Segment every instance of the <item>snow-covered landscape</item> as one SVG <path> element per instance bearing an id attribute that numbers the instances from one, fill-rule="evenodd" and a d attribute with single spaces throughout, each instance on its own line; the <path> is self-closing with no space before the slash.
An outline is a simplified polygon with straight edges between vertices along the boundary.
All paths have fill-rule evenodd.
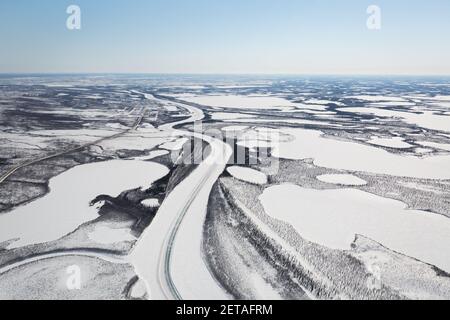
<path id="1" fill-rule="evenodd" d="M 404 79 L 382 78 L 246 77 L 197 76 L 183 79 L 175 75 L 139 78 L 109 75 L 101 76 L 24 76 L 0 77 L 0 299 L 207 299 L 450 299 L 450 148 L 450 80 L 446 78 Z M 77 265 L 82 275 L 80 290 L 67 290 L 67 269 Z"/>

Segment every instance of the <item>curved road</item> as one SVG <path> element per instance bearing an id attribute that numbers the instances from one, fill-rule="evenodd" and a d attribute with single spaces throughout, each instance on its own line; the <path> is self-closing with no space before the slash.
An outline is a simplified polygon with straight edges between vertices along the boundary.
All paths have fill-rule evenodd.
<path id="1" fill-rule="evenodd" d="M 17 261 L 0 266 L 0 275 L 18 267 L 42 260 L 66 256 L 82 256 L 96 258 L 111 262 L 120 263 L 128 263 L 123 259 L 126 257 L 106 252 L 100 252 L 97 250 L 79 249 L 81 250 L 67 250 L 40 254 L 33 256 L 27 257 L 22 260 Z M 26 162 L 13 168 L 0 177 L 0 184 L 20 169 L 43 161 L 81 150 L 89 146 L 97 144 L 106 140 L 113 139 L 129 132 L 137 129 L 141 123 L 145 115 L 145 109 L 143 108 L 140 115 L 133 126 L 133 127 L 113 135 L 102 138 L 65 151 Z"/>
<path id="2" fill-rule="evenodd" d="M 232 153 L 231 147 L 221 141 L 199 133 L 172 129 L 176 126 L 202 120 L 204 116 L 202 111 L 190 105 L 177 103 L 182 107 L 190 111 L 191 115 L 189 119 L 161 126 L 160 129 L 173 131 L 174 135 L 195 137 L 209 143 L 211 151 L 207 158 L 185 179 L 172 191 L 161 206 L 155 219 L 142 235 L 127 262 L 131 261 L 141 279 L 146 283 L 152 299 L 226 299 L 230 298 L 213 278 L 203 260 L 202 245 L 203 226 L 205 220 L 209 194 L 214 184 L 223 171 Z M 99 258 L 108 261 L 120 263 L 125 263 L 124 257 L 116 256 L 112 254 L 77 250 L 42 254 L 22 260 L 0 268 L 0 274 L 4 273 L 21 266 L 41 260 L 65 256 L 83 256 Z M 98 143 L 108 139 L 112 139 L 138 128 L 145 114 L 144 110 L 132 128 L 124 131 L 75 148 L 27 162 L 17 166 L 9 171 L 0 178 L 0 184 L 21 168 L 70 153 Z M 146 98 L 159 100 L 150 95 L 146 94 Z"/>
<path id="3" fill-rule="evenodd" d="M 60 257 L 75 256 L 80 256 L 84 257 L 101 259 L 102 260 L 113 263 L 124 264 L 129 263 L 126 260 L 126 256 L 119 255 L 113 253 L 103 252 L 96 250 L 82 249 L 84 250 L 65 250 L 56 252 L 46 253 L 40 254 L 35 256 L 29 257 L 23 260 L 4 265 L 5 266 L 0 267 L 0 275 L 1 275 L 19 267 L 43 260 L 51 259 Z"/>
<path id="4" fill-rule="evenodd" d="M 173 130 L 176 135 L 188 136 L 201 139 L 209 144 L 211 148 L 211 152 L 207 158 L 167 196 L 151 225 L 143 233 L 132 253 L 131 260 L 140 278 L 146 283 L 151 299 L 157 300 L 174 299 L 226 299 L 230 298 L 215 280 L 209 271 L 203 260 L 202 245 L 203 227 L 206 215 L 209 196 L 214 184 L 222 173 L 232 153 L 231 147 L 220 140 L 199 133 L 180 130 Z M 188 109 L 192 115 L 190 119 L 161 126 L 160 129 L 170 130 L 177 125 L 195 122 L 203 119 L 204 115 L 202 111 L 190 105 L 182 104 L 183 108 Z M 149 99 L 157 99 L 150 95 L 145 95 Z"/>

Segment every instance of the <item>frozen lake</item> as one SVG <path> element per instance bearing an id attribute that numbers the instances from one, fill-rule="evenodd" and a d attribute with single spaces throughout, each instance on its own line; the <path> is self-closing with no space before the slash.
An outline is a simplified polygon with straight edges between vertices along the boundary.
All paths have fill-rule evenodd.
<path id="1" fill-rule="evenodd" d="M 354 142 L 350 142 L 324 137 L 321 131 L 301 129 L 284 129 L 279 132 L 291 135 L 296 138 L 291 141 L 280 141 L 274 144 L 274 150 L 272 154 L 277 157 L 289 159 L 304 159 L 313 158 L 316 165 L 318 166 L 336 169 L 340 169 L 410 177 L 436 179 L 450 179 L 450 155 L 433 156 L 424 158 L 395 154 L 379 148 L 368 146 Z"/>
<path id="2" fill-rule="evenodd" d="M 284 221 L 292 225 L 303 238 L 330 248 L 348 250 L 356 235 L 360 234 L 370 238 L 393 250 L 434 265 L 448 272 L 450 271 L 450 256 L 447 251 L 450 243 L 450 219 L 440 215 L 417 210 L 408 210 L 406 204 L 354 189 L 318 190 L 303 188 L 299 186 L 290 184 L 285 184 L 267 188 L 259 198 L 267 214 L 276 219 Z"/>
<path id="3" fill-rule="evenodd" d="M 213 95 L 209 96 L 200 96 L 190 97 L 184 98 L 184 100 L 190 102 L 212 107 L 231 108 L 254 109 L 285 109 L 288 107 L 295 107 L 296 105 L 288 100 L 278 97 L 260 96 L 250 96 L 228 95 Z"/>
<path id="4" fill-rule="evenodd" d="M 267 176 L 263 173 L 254 169 L 245 167 L 236 166 L 232 166 L 227 168 L 228 173 L 232 175 L 236 179 L 240 180 L 254 184 L 262 185 L 267 183 L 268 181 Z"/>
<path id="5" fill-rule="evenodd" d="M 312 158 L 316 166 L 324 167 L 333 169 L 366 172 L 418 178 L 437 179 L 450 179 L 450 155 L 436 155 L 423 158 L 415 156 L 397 154 L 389 152 L 376 146 L 369 146 L 356 142 L 339 140 L 335 138 L 325 137 L 321 131 L 305 129 L 268 129 L 264 132 L 264 128 L 246 130 L 240 137 L 239 145 L 245 146 L 249 148 L 260 147 L 273 147 L 272 155 L 279 158 L 295 160 L 299 160 Z M 376 143 L 399 147 L 402 140 L 397 140 L 382 139 Z"/>
<path id="6" fill-rule="evenodd" d="M 364 180 L 359 178 L 353 175 L 347 174 L 324 174 L 326 175 L 321 175 L 317 177 L 317 179 L 323 182 L 339 185 L 354 186 L 358 186 L 365 185 L 368 183 Z"/>
<path id="7" fill-rule="evenodd" d="M 153 182 L 163 177 L 169 173 L 168 168 L 157 163 L 138 161 L 115 160 L 111 161 L 95 163 L 77 166 L 56 177 L 52 178 L 49 183 L 50 193 L 41 198 L 5 214 L 0 215 L 0 243 L 14 239 L 18 239 L 9 245 L 8 249 L 39 243 L 47 242 L 58 239 L 74 230 L 82 224 L 98 217 L 97 208 L 89 206 L 90 202 L 99 195 L 104 194 L 116 197 L 123 191 L 140 187 L 150 187 Z"/>

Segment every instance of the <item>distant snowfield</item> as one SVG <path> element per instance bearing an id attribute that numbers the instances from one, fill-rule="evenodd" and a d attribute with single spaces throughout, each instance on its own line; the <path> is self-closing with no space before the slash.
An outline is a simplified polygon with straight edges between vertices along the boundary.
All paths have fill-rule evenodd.
<path id="1" fill-rule="evenodd" d="M 416 104 L 411 102 L 393 101 L 386 101 L 384 102 L 380 102 L 372 103 L 371 105 L 378 107 L 382 107 L 399 106 L 415 106 Z"/>
<path id="2" fill-rule="evenodd" d="M 447 151 L 450 151 L 450 144 L 435 143 L 433 142 L 420 141 L 416 143 L 426 147 L 430 147 L 439 149 Z"/>
<path id="3" fill-rule="evenodd" d="M 427 154 L 432 152 L 433 150 L 425 148 L 416 148 L 415 151 L 415 153 L 420 154 Z"/>
<path id="4" fill-rule="evenodd" d="M 244 118 L 253 118 L 256 116 L 244 114 L 238 113 L 230 113 L 218 112 L 214 112 L 211 117 L 213 121 L 214 120 L 226 120 Z"/>
<path id="5" fill-rule="evenodd" d="M 263 173 L 259 171 L 249 168 L 237 166 L 232 166 L 227 168 L 227 172 L 231 174 L 236 179 L 255 184 L 262 185 L 266 184 L 268 181 L 267 176 Z"/>
<path id="6" fill-rule="evenodd" d="M 450 101 L 448 102 L 441 102 L 433 103 L 433 105 L 440 107 L 446 108 L 450 108 Z"/>
<path id="7" fill-rule="evenodd" d="M 100 226 L 95 228 L 96 229 L 87 236 L 94 241 L 101 244 L 112 244 L 127 241 L 133 241 L 137 239 L 131 234 L 129 229 L 117 229 L 111 228 L 104 226 Z"/>
<path id="8" fill-rule="evenodd" d="M 146 136 L 143 134 L 142 136 L 137 133 L 133 134 L 130 134 L 113 139 L 104 141 L 99 144 L 98 145 L 106 149 L 119 150 L 119 149 L 126 150 L 136 150 L 143 151 L 152 149 L 156 147 L 161 144 L 166 143 L 170 141 L 169 132 L 165 135 L 150 135 Z"/>
<path id="9" fill-rule="evenodd" d="M 449 101 L 450 103 L 450 95 L 440 95 L 436 96 L 432 98 L 433 100 L 442 101 Z"/>
<path id="10" fill-rule="evenodd" d="M 450 95 L 438 95 L 433 97 L 426 95 L 408 95 L 410 96 L 405 96 L 405 97 L 413 99 L 416 99 L 429 101 L 438 102 L 442 101 L 443 102 L 450 102 Z"/>
<path id="11" fill-rule="evenodd" d="M 137 160 L 144 161 L 151 160 L 158 157 L 166 155 L 170 153 L 168 150 L 152 150 L 148 155 L 139 157 L 135 157 L 131 160 Z"/>
<path id="12" fill-rule="evenodd" d="M 216 95 L 212 96 L 205 96 L 187 97 L 183 100 L 190 102 L 212 107 L 231 108 L 254 109 L 283 109 L 295 107 L 296 105 L 286 99 L 277 97 L 268 97 L 264 96 L 258 97 L 254 96 L 224 95 Z"/>
<path id="13" fill-rule="evenodd" d="M 82 129 L 78 130 L 42 130 L 32 131 L 28 132 L 29 135 L 36 136 L 40 136 L 59 137 L 64 138 L 75 137 L 78 139 L 84 136 L 100 138 L 116 134 L 118 132 L 111 130 Z"/>
<path id="14" fill-rule="evenodd" d="M 276 118 L 272 119 L 255 119 L 251 120 L 247 119 L 243 119 L 225 120 L 227 122 L 232 122 L 239 123 L 243 122 L 248 123 L 283 123 L 292 124 L 309 125 L 313 125 L 315 126 L 320 125 L 325 126 L 342 127 L 342 125 L 338 123 L 332 123 L 324 121 L 319 121 L 300 119 L 295 119 L 291 118 L 283 119 Z"/>
<path id="15" fill-rule="evenodd" d="M 300 103 L 302 104 L 297 104 L 296 107 L 301 110 L 305 109 L 319 111 L 324 111 L 328 110 L 328 107 L 324 105 L 316 104 L 306 104 Z"/>
<path id="16" fill-rule="evenodd" d="M 324 182 L 339 185 L 353 186 L 357 186 L 366 185 L 367 183 L 366 181 L 356 176 L 348 174 L 327 174 L 325 175 L 321 175 L 317 177 L 318 180 Z"/>
<path id="17" fill-rule="evenodd" d="M 450 179 L 450 155 L 431 156 L 424 158 L 395 154 L 379 148 L 365 145 L 355 142 L 345 141 L 324 137 L 322 131 L 296 128 L 288 129 L 268 129 L 260 128 L 249 130 L 241 135 L 238 144 L 249 148 L 264 147 L 273 147 L 272 155 L 279 158 L 299 160 L 312 158 L 317 166 L 335 169 L 366 172 L 418 178 L 437 179 Z"/>
<path id="18" fill-rule="evenodd" d="M 189 141 L 187 138 L 179 138 L 174 141 L 163 143 L 165 144 L 160 145 L 160 148 L 172 151 L 177 151 L 182 149 L 184 144 Z"/>
<path id="19" fill-rule="evenodd" d="M 108 127 L 114 129 L 122 130 L 126 130 L 130 128 L 128 127 L 127 127 L 119 123 L 109 123 L 105 125 Z"/>
<path id="20" fill-rule="evenodd" d="M 323 105 L 334 104 L 340 106 L 345 106 L 345 104 L 341 102 L 328 100 L 316 99 L 311 99 L 304 102 L 316 105 Z"/>
<path id="21" fill-rule="evenodd" d="M 82 111 L 72 108 L 68 108 L 62 107 L 62 108 L 51 110 L 42 110 L 36 111 L 36 113 L 43 114 L 69 115 L 75 115 L 83 119 L 98 118 L 102 118 L 106 119 L 110 118 L 114 118 L 116 115 L 110 111 L 106 110 L 92 108 L 92 109 Z M 123 113 L 122 111 L 118 111 L 119 113 Z"/>
<path id="22" fill-rule="evenodd" d="M 320 190 L 308 189 L 289 184 L 268 187 L 259 198 L 267 214 L 276 219 L 284 221 L 292 225 L 302 237 L 308 240 L 334 249 L 349 250 L 356 234 L 360 234 L 370 238 L 395 251 L 434 265 L 450 273 L 450 256 L 447 252 L 450 241 L 450 219 L 443 216 L 416 210 L 407 210 L 407 206 L 402 202 L 380 197 L 369 193 L 353 189 Z"/>
<path id="23" fill-rule="evenodd" d="M 46 196 L 0 216 L 0 243 L 14 239 L 18 240 L 9 245 L 9 249 L 56 240 L 72 231 L 82 224 L 98 217 L 97 208 L 89 206 L 90 202 L 99 195 L 104 194 L 116 197 L 123 191 L 140 187 L 150 187 L 153 182 L 163 177 L 169 173 L 169 169 L 162 165 L 157 163 L 138 161 L 113 160 L 111 161 L 88 164 L 75 167 L 50 180 L 49 185 L 51 191 Z"/>
<path id="24" fill-rule="evenodd" d="M 76 143 L 89 143 L 118 133 L 117 131 L 109 130 L 81 129 L 79 130 L 41 130 L 31 131 L 27 134 L 2 132 L 0 139 L 1 144 L 4 148 L 8 147 L 13 148 L 17 147 L 31 149 L 47 148 L 53 144 L 55 140 L 55 138 Z"/>
<path id="25" fill-rule="evenodd" d="M 227 127 L 223 127 L 222 130 L 226 132 L 232 132 L 243 131 L 249 129 L 249 127 L 247 126 L 225 126 Z"/>
<path id="26" fill-rule="evenodd" d="M 262 85 L 258 84 L 254 85 L 241 85 L 237 84 L 235 85 L 221 85 L 215 86 L 216 88 L 223 89 L 238 89 L 255 88 L 265 88 L 269 85 Z"/>
<path id="27" fill-rule="evenodd" d="M 406 102 L 405 98 L 392 96 L 376 95 L 356 95 L 352 96 L 348 96 L 345 98 L 363 100 L 373 102 L 378 102 L 376 101 L 383 102 Z"/>
<path id="28" fill-rule="evenodd" d="M 338 111 L 345 112 L 368 114 L 371 114 L 382 117 L 399 118 L 406 123 L 416 125 L 423 128 L 447 132 L 450 132 L 450 117 L 448 116 L 436 115 L 431 112 L 424 112 L 421 114 L 412 113 L 408 112 L 402 112 L 382 109 L 378 108 L 364 107 L 349 107 L 347 108 L 339 108 Z"/>
<path id="29" fill-rule="evenodd" d="M 413 156 L 398 155 L 376 147 L 367 146 L 354 142 L 342 141 L 324 137 L 321 131 L 301 129 L 284 129 L 280 132 L 290 135 L 296 138 L 287 141 L 283 140 L 273 143 L 274 149 L 272 153 L 275 157 L 298 160 L 312 158 L 316 166 L 354 171 L 359 171 L 400 176 L 435 179 L 450 179 L 450 156 L 446 155 L 421 158 Z"/>
<path id="30" fill-rule="evenodd" d="M 166 93 L 165 96 L 178 98 L 195 97 L 195 94 L 185 93 Z"/>
<path id="31" fill-rule="evenodd" d="M 385 138 L 373 137 L 367 142 L 374 145 L 376 145 L 388 147 L 401 149 L 405 149 L 413 146 L 405 142 L 403 138 L 399 137 Z"/>

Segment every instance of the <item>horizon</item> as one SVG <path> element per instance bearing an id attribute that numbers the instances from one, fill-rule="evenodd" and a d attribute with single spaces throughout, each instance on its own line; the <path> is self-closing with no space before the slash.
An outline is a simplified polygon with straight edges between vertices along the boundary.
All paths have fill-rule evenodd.
<path id="1" fill-rule="evenodd" d="M 160 0 L 127 2 L 99 0 L 95 2 L 84 0 L 54 2 L 50 0 L 31 3 L 25 0 L 5 0 L 0 3 L 0 39 L 3 48 L 0 52 L 0 74 L 195 74 L 321 76 L 328 75 L 345 76 L 450 76 L 450 43 L 443 41 L 450 32 L 450 2 L 445 0 L 419 1 L 412 3 L 406 0 L 390 1 L 349 0 L 345 2 L 320 0 L 314 2 L 279 0 L 217 1 L 193 0 L 188 3 L 180 0 Z M 380 8 L 380 24 L 378 29 L 370 30 L 367 24 L 372 15 L 367 10 L 372 4 Z M 72 16 L 68 10 L 74 4 L 80 7 L 80 29 L 69 29 L 68 24 Z"/>
<path id="2" fill-rule="evenodd" d="M 376 77 L 389 78 L 404 77 L 408 78 L 413 77 L 434 77 L 445 78 L 450 77 L 450 74 L 344 74 L 346 73 L 338 74 L 309 74 L 267 73 L 175 73 L 139 72 L 0 72 L 0 76 L 104 76 L 113 75 L 122 76 L 131 76 L 135 75 L 142 76 L 217 76 L 240 76 L 269 77 L 356 77 Z"/>

